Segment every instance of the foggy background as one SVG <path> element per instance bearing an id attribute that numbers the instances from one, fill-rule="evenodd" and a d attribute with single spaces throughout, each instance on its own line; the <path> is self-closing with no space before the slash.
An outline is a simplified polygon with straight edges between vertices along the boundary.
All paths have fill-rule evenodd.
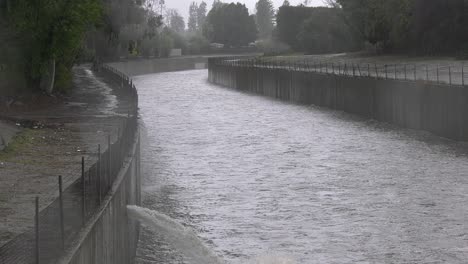
<path id="1" fill-rule="evenodd" d="M 188 14 L 190 3 L 194 1 L 194 0 L 170 0 L 166 0 L 166 6 L 168 9 L 172 8 L 177 9 L 187 22 L 189 14 Z M 255 13 L 255 3 L 259 0 L 240 0 L 231 2 L 238 2 L 245 4 L 248 7 L 251 14 Z M 309 0 L 308 6 L 324 6 L 323 0 Z M 284 0 L 272 0 L 273 4 L 274 4 L 275 10 L 283 4 Z M 289 0 L 290 4 L 294 6 L 299 4 L 304 3 L 304 0 Z M 204 0 L 208 5 L 208 11 L 211 10 L 213 0 Z M 203 0 L 195 0 L 196 3 L 201 3 Z M 229 2 L 231 1 L 221 1 L 224 2 Z"/>

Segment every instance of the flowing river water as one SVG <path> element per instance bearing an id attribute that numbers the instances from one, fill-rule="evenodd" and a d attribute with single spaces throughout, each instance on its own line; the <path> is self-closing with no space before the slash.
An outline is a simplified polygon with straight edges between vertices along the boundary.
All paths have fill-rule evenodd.
<path id="1" fill-rule="evenodd" d="M 207 70 L 138 76 L 134 79 L 139 91 L 141 114 L 145 131 L 143 149 L 143 206 L 167 215 L 193 230 L 196 236 L 222 259 L 228 263 L 248 263 L 256 258 L 289 259 L 299 263 L 466 263 L 468 259 L 468 145 L 440 138 L 427 133 L 401 129 L 393 126 L 318 107 L 297 105 L 215 86 L 207 82 Z M 183 263 L 183 252 L 188 246 L 180 247 L 155 228 L 144 228 L 141 233 L 137 263 Z"/>

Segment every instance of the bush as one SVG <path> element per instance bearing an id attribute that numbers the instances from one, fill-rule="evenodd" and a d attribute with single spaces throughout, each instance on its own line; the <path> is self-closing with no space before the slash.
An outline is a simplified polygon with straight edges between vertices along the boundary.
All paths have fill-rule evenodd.
<path id="1" fill-rule="evenodd" d="M 161 34 L 160 42 L 161 40 L 160 47 L 160 56 L 163 57 L 169 57 L 171 50 L 174 46 L 174 41 L 170 35 L 162 33 L 164 34 Z"/>
<path id="2" fill-rule="evenodd" d="M 286 44 L 283 43 L 279 41 L 275 41 L 270 39 L 267 40 L 257 41 L 257 48 L 262 51 L 263 51 L 266 56 L 272 56 L 279 55 L 287 53 L 289 53 L 292 51 L 290 47 Z"/>
<path id="3" fill-rule="evenodd" d="M 210 47 L 209 45 L 209 41 L 204 37 L 199 35 L 194 35 L 196 36 L 192 36 L 189 40 L 188 47 L 188 52 L 191 54 L 199 54 L 208 52 Z"/>
<path id="4" fill-rule="evenodd" d="M 143 39 L 140 44 L 140 54 L 144 57 L 148 57 L 155 56 L 158 44 L 157 38 L 155 37 L 150 39 L 148 38 Z"/>

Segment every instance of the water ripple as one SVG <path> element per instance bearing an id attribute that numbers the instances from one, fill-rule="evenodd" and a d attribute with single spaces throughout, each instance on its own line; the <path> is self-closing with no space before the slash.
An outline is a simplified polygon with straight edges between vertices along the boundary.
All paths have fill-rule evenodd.
<path id="1" fill-rule="evenodd" d="M 214 86 L 206 82 L 207 71 L 191 71 L 142 76 L 136 78 L 140 96 L 141 111 L 147 134 L 143 160 L 145 172 L 144 187 L 144 206 L 167 214 L 192 227 L 221 257 L 241 264 L 268 251 L 293 257 L 300 263 L 465 263 L 468 258 L 467 212 L 468 196 L 468 162 L 466 145 L 439 138 L 426 133 L 398 129 L 386 124 L 365 120 L 343 113 L 315 107 L 300 106 Z M 140 242 L 139 263 L 180 263 L 180 258 L 174 256 L 173 248 L 155 235 L 145 234 Z"/>

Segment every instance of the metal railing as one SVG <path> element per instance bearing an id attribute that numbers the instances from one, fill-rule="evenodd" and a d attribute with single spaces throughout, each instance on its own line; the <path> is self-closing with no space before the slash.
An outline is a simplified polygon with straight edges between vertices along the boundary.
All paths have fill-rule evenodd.
<path id="1" fill-rule="evenodd" d="M 240 58 L 223 57 L 225 58 L 209 58 L 209 65 L 252 68 L 281 69 L 289 71 L 310 72 L 355 77 L 362 77 L 380 79 L 387 79 L 413 81 L 420 81 L 461 86 L 465 86 L 466 82 L 467 69 L 465 69 L 464 63 L 457 63 L 445 65 L 429 63 L 428 64 L 416 63 L 412 64 L 406 63 L 395 63 L 391 64 L 373 63 L 351 62 L 341 61 L 337 62 L 326 60 L 293 60 L 289 61 L 281 60 L 274 60 L 259 58 L 238 59 Z"/>
<path id="2" fill-rule="evenodd" d="M 112 144 L 111 135 L 107 135 L 107 142 L 106 146 L 97 145 L 94 154 L 97 161 L 86 170 L 87 165 L 83 156 L 79 168 L 82 176 L 64 190 L 62 184 L 62 176 L 57 176 L 57 189 L 60 196 L 43 210 L 39 212 L 39 198 L 35 198 L 35 217 L 30 222 L 35 224 L 33 228 L 15 238 L 0 248 L 0 263 L 4 264 L 15 263 L 55 263 L 71 245 L 77 235 L 100 207 L 104 198 L 110 189 L 135 141 L 138 124 L 137 108 L 138 104 L 138 97 L 136 89 L 131 79 L 122 73 L 106 65 L 102 65 L 98 68 L 104 76 L 121 85 L 126 93 L 130 96 L 132 103 L 131 109 L 123 124 L 118 130 L 117 138 Z"/>

